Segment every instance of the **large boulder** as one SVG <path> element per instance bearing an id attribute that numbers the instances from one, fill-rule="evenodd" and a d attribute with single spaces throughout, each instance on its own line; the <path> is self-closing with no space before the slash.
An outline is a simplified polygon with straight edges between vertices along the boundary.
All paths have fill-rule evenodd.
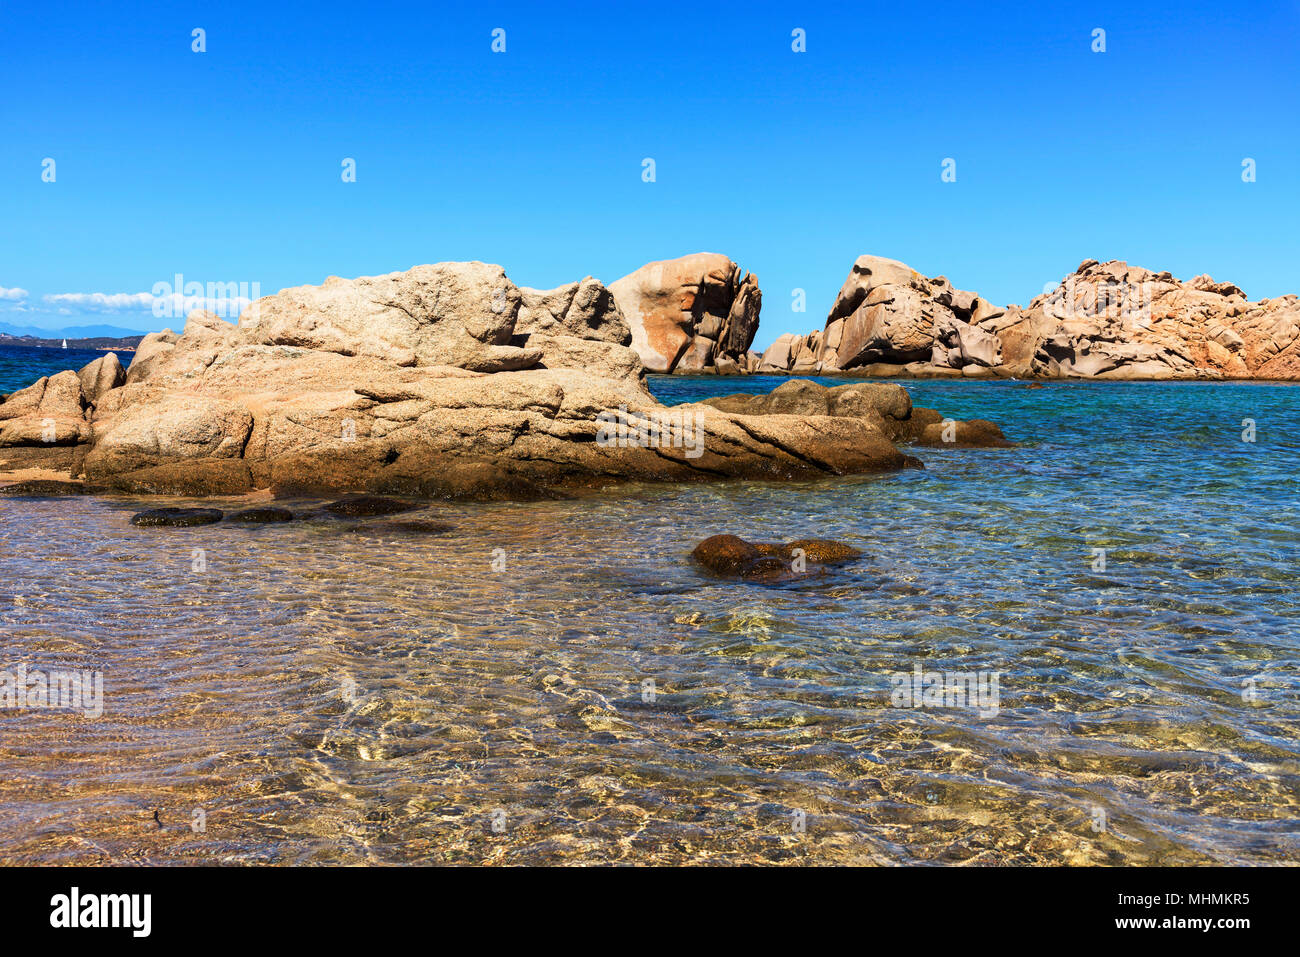
<path id="1" fill-rule="evenodd" d="M 746 274 L 725 255 L 700 253 L 673 260 L 652 262 L 610 284 L 610 289 L 630 327 L 632 344 L 649 373 L 698 372 L 717 367 L 719 359 L 726 359 L 738 369 L 758 329 L 762 295 L 755 276 Z"/>
<path id="2" fill-rule="evenodd" d="M 935 375 L 972 365 L 992 367 L 1001 364 L 1000 350 L 989 334 L 974 324 L 1000 316 L 1006 311 L 980 298 L 977 294 L 954 288 L 944 276 L 929 278 L 902 262 L 870 255 L 858 257 L 835 300 L 810 355 L 787 366 L 793 374 L 820 372 L 831 374 L 871 369 L 872 374 L 889 374 L 887 366 L 899 369 L 916 366 Z"/>
<path id="3" fill-rule="evenodd" d="M 30 386 L 11 394 L 0 406 L 0 447 L 64 446 L 86 441 L 90 435 L 90 427 L 84 416 L 84 402 L 78 373 L 68 370 L 38 380 Z"/>
<path id="4" fill-rule="evenodd" d="M 252 412 L 239 403 L 204 395 L 165 393 L 130 405 L 119 411 L 97 431 L 95 443 L 86 460 L 86 473 L 91 479 L 176 461 L 241 458 L 253 424 Z"/>
<path id="5" fill-rule="evenodd" d="M 93 405 L 107 392 L 125 384 L 126 372 L 115 353 L 110 352 L 88 364 L 78 371 L 82 396 L 86 403 Z"/>
<path id="6" fill-rule="evenodd" d="M 405 272 L 348 280 L 330 276 L 323 285 L 290 288 L 252 303 L 238 321 L 244 342 L 289 346 L 350 356 L 375 356 L 396 366 L 453 366 L 486 373 L 537 366 L 538 351 L 510 345 L 523 296 L 500 266 L 471 262 L 417 266 Z"/>
<path id="7" fill-rule="evenodd" d="M 791 367 L 803 341 L 804 337 L 789 332 L 778 337 L 761 356 L 756 372 L 767 374 L 788 372 Z"/>

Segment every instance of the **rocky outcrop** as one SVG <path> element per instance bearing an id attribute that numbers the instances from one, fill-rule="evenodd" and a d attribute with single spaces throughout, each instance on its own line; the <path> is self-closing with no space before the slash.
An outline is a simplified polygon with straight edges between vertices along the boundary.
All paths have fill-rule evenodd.
<path id="1" fill-rule="evenodd" d="M 825 328 L 805 336 L 787 335 L 778 338 L 761 357 L 758 370 L 769 374 L 895 376 L 976 376 L 1132 379 L 1300 378 L 1300 303 L 1295 295 L 1251 303 L 1239 287 L 1202 275 L 1182 283 L 1167 272 L 1157 273 L 1121 262 L 1088 260 L 1050 292 L 1033 300 L 1028 308 L 997 306 L 975 294 L 954 288 L 944 277 L 928 278 L 898 261 L 863 255 L 855 263 L 828 316 Z"/>
<path id="2" fill-rule="evenodd" d="M 125 383 L 126 372 L 115 354 L 110 352 L 90 363 L 77 372 L 80 383 L 82 399 L 87 405 L 92 406 L 106 393 Z"/>
<path id="3" fill-rule="evenodd" d="M 986 369 L 1001 364 L 999 341 L 979 324 L 1002 315 L 1004 311 L 971 292 L 957 289 L 944 277 L 928 278 L 899 261 L 864 255 L 856 260 L 830 311 L 824 329 L 806 336 L 782 336 L 763 354 L 759 371 L 799 375 L 873 371 L 878 366 L 897 366 L 914 373 L 928 366 L 941 370 Z"/>
<path id="4" fill-rule="evenodd" d="M 1015 374 L 1051 377 L 1089 377 L 1123 379 L 1259 378 L 1270 379 L 1300 379 L 1300 300 L 1294 295 L 1251 303 L 1237 286 L 1202 275 L 1182 283 L 1167 272 L 1156 273 L 1118 261 L 1104 263 L 1088 260 L 1050 292 L 1035 299 L 1024 313 L 1006 317 L 997 333 L 1016 343 L 1009 353 L 1009 368 Z"/>
<path id="5" fill-rule="evenodd" d="M 702 404 L 665 408 L 649 394 L 625 316 L 612 292 L 591 279 L 547 291 L 516 287 L 498 265 L 446 262 L 394 274 L 292 288 L 254 302 L 234 325 L 202 311 L 190 314 L 181 335 L 168 330 L 146 337 L 122 384 L 109 363 L 44 379 L 0 404 L 0 426 L 47 416 L 66 423 L 61 434 L 80 455 L 66 470 L 99 486 L 139 493 L 236 496 L 258 488 L 284 494 L 330 491 L 427 497 L 513 498 L 562 494 L 624 480 L 687 481 L 734 477 L 780 480 L 894 469 L 918 463 L 895 448 L 894 439 L 918 424 L 904 391 L 836 393 L 834 400 L 795 401 L 789 389 L 760 410 Z"/>
<path id="6" fill-rule="evenodd" d="M 796 379 L 782 384 L 768 394 L 739 394 L 708 399 L 702 403 L 727 412 L 750 416 L 781 415 L 821 416 L 867 420 L 892 441 L 943 447 L 1012 447 L 999 428 L 986 420 L 959 421 L 946 418 L 935 410 L 913 407 L 909 394 L 903 387 L 890 383 L 854 383 L 829 387 L 808 380 Z"/>
<path id="7" fill-rule="evenodd" d="M 725 255 L 700 253 L 673 260 L 650 263 L 611 284 L 609 288 L 631 329 L 631 344 L 649 373 L 673 372 L 739 374 L 751 371 L 747 353 L 758 328 L 762 296 L 755 276 L 746 274 Z"/>

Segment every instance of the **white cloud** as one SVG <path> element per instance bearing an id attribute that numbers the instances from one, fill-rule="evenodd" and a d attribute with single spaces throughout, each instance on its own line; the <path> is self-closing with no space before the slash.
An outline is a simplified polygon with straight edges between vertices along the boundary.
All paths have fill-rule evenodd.
<path id="1" fill-rule="evenodd" d="M 43 299 L 50 303 L 100 309 L 118 310 L 125 309 L 152 309 L 155 297 L 148 293 L 116 293 L 110 294 L 95 292 L 97 293 L 74 293 L 46 294 Z"/>
<path id="2" fill-rule="evenodd" d="M 0 300 L 16 301 L 26 299 L 29 294 L 27 290 L 20 288 L 7 288 L 0 286 Z"/>

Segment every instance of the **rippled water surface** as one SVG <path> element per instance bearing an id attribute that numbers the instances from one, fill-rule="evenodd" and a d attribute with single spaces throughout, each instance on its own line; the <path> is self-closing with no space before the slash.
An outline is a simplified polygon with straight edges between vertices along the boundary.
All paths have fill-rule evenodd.
<path id="1" fill-rule="evenodd" d="M 386 863 L 397 862 L 1154 863 L 1280 863 L 1300 860 L 1300 598 L 1297 590 L 1300 410 L 1295 387 L 1246 384 L 1024 384 L 965 382 L 909 383 L 916 404 L 995 420 L 1022 446 L 1008 450 L 918 450 L 924 471 L 791 485 L 634 486 L 581 500 L 527 504 L 433 504 L 420 513 L 455 526 L 442 536 L 353 531 L 354 523 L 321 517 L 265 527 L 133 528 L 138 499 L 0 501 L 0 667 L 77 667 L 104 671 L 103 718 L 48 711 L 0 711 L 0 862 Z M 833 574 L 778 586 L 718 581 L 691 564 L 689 549 L 717 531 L 763 540 L 830 536 L 859 546 L 866 558 Z M 997 713 L 966 706 L 907 708 L 891 705 L 891 675 L 923 671 L 999 674 Z M 666 402 L 774 387 L 779 379 L 673 379 L 651 383 Z M 1242 441 L 1243 419 L 1255 421 L 1256 442 Z"/>

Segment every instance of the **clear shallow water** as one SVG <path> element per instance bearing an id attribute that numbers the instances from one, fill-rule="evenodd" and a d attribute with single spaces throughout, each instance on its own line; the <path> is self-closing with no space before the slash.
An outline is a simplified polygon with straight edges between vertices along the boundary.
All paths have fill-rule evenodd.
<path id="1" fill-rule="evenodd" d="M 998 421 L 1020 449 L 919 451 L 925 471 L 792 485 L 637 486 L 581 501 L 429 506 L 425 514 L 456 526 L 445 536 L 362 535 L 324 518 L 281 526 L 136 529 L 127 522 L 142 500 L 0 501 L 0 666 L 103 668 L 106 711 L 100 720 L 46 711 L 0 711 L 0 862 L 281 862 L 1276 863 L 1300 860 L 1300 593 L 1297 589 L 1300 435 L 1294 387 L 1241 384 L 1068 384 L 1029 390 L 1015 383 L 908 383 L 916 404 Z M 718 581 L 694 568 L 687 553 L 703 536 L 726 531 L 764 540 L 835 537 L 865 550 L 862 562 L 824 577 L 776 587 Z M 971 707 L 893 708 L 890 674 L 924 670 L 1001 672 L 999 711 L 984 717 Z M 671 379 L 651 383 L 666 402 L 774 387 L 781 379 Z M 1241 442 L 1242 418 L 1257 421 L 1257 442 Z M 1093 548 L 1108 549 L 1106 571 L 1092 571 Z M 206 831 L 190 830 L 195 809 L 206 812 Z"/>

